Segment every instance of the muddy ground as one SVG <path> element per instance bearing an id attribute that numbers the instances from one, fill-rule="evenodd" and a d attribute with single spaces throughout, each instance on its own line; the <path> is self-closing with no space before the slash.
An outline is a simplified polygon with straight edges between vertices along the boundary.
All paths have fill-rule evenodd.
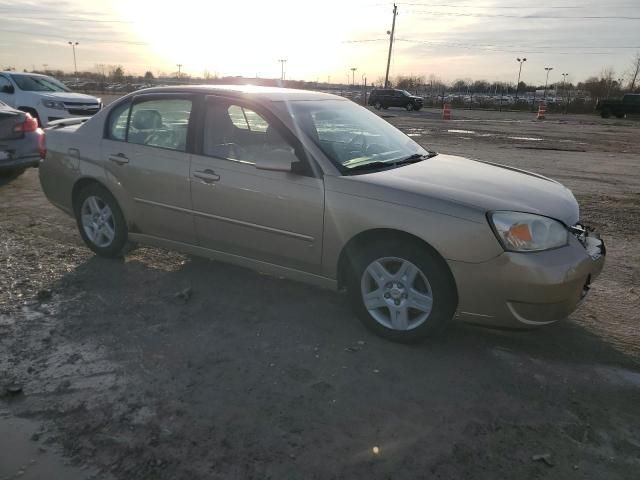
<path id="1" fill-rule="evenodd" d="M 414 347 L 392 344 L 369 334 L 351 314 L 343 295 L 160 249 L 139 248 L 120 261 L 99 260 L 82 244 L 72 221 L 46 202 L 40 190 L 36 169 L 0 184 L 0 478 L 42 479 L 417 479 L 636 479 L 640 470 L 640 123 L 632 120 L 604 120 L 589 116 L 552 116 L 540 123 L 530 114 L 454 111 L 454 120 L 445 123 L 434 110 L 408 113 L 389 110 L 382 114 L 427 147 L 530 169 L 561 181 L 573 189 L 582 206 L 583 220 L 601 231 L 609 249 L 606 267 L 587 299 L 569 319 L 541 330 L 524 332 L 489 330 L 455 322 L 440 338 Z"/>

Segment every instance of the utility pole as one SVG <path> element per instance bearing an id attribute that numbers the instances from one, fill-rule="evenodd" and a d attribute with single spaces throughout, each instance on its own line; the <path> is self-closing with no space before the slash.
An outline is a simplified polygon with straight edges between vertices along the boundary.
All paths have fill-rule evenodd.
<path id="1" fill-rule="evenodd" d="M 351 67 L 350 69 L 352 73 L 352 85 L 355 86 L 355 72 L 357 69 L 357 67 Z"/>
<path id="2" fill-rule="evenodd" d="M 184 65 L 182 64 L 176 64 L 176 65 L 178 68 L 178 72 L 177 76 L 179 80 L 181 77 L 181 67 Z"/>
<path id="3" fill-rule="evenodd" d="M 553 71 L 553 67 L 547 67 L 543 68 L 546 70 L 546 79 L 544 91 L 544 100 L 546 103 L 546 95 L 548 83 L 549 74 L 552 69 Z"/>
<path id="4" fill-rule="evenodd" d="M 387 64 L 385 78 L 385 83 L 384 87 L 388 89 L 389 79 L 389 72 L 391 59 L 393 42 L 394 38 L 395 28 L 395 24 L 397 13 L 397 5 L 394 3 L 393 13 L 392 28 L 390 32 L 386 32 L 390 35 L 390 42 L 389 47 Z"/>
<path id="5" fill-rule="evenodd" d="M 515 97 L 516 103 L 518 99 L 519 82 L 520 83 L 521 74 L 523 63 L 527 61 L 527 59 L 525 58 L 519 59 L 521 58 L 517 58 L 517 62 L 519 62 L 519 67 L 518 80 L 517 80 Z"/>
<path id="6" fill-rule="evenodd" d="M 281 63 L 281 81 L 284 81 L 285 79 L 285 70 L 284 72 L 285 63 L 288 61 L 285 59 L 281 59 L 277 60 Z"/>
<path id="7" fill-rule="evenodd" d="M 80 44 L 76 40 L 76 42 L 69 41 L 68 44 L 72 46 L 73 51 L 74 67 L 74 73 L 76 77 L 76 81 L 77 79 L 77 71 L 76 52 L 75 47 Z"/>

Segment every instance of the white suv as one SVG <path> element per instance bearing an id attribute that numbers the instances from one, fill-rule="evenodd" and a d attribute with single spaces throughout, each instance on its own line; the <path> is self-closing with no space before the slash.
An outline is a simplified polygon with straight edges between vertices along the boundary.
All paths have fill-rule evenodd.
<path id="1" fill-rule="evenodd" d="M 102 107 L 101 99 L 88 95 L 73 92 L 60 82 L 54 78 L 44 75 L 29 73 L 7 72 L 1 71 L 0 76 L 0 100 L 12 107 L 29 113 L 39 121 L 40 126 L 45 127 L 52 121 L 67 118 L 91 116 L 98 112 Z"/>

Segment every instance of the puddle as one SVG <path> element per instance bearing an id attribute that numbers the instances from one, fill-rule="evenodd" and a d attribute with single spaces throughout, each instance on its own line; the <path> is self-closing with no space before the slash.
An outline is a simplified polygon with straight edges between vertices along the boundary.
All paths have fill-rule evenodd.
<path id="1" fill-rule="evenodd" d="M 542 138 L 530 137 L 522 137 L 514 136 L 510 136 L 506 138 L 508 138 L 513 140 L 530 141 L 540 141 L 544 140 Z"/>
<path id="2" fill-rule="evenodd" d="M 448 129 L 447 132 L 450 133 L 470 134 L 474 134 L 476 133 L 475 131 L 458 129 Z"/>
<path id="3" fill-rule="evenodd" d="M 90 478 L 101 478 L 106 479 L 110 477 L 101 476 L 97 470 L 85 467 L 72 467 L 49 445 L 44 446 L 39 442 L 32 440 L 32 436 L 39 431 L 38 424 L 33 421 L 11 417 L 3 417 L 0 413 L 0 479 L 41 480 L 45 479 L 86 480 Z"/>
<path id="4" fill-rule="evenodd" d="M 636 387 L 640 387 L 640 372 L 638 372 L 616 367 L 596 367 L 596 371 L 607 381 L 610 383 L 621 386 Z"/>

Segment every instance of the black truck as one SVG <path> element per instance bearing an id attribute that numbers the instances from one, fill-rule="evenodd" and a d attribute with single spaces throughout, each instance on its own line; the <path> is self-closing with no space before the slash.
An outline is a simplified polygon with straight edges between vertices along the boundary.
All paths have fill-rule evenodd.
<path id="1" fill-rule="evenodd" d="M 597 101 L 596 110 L 599 111 L 602 118 L 608 118 L 612 115 L 614 115 L 618 118 L 623 118 L 629 114 L 640 114 L 640 94 L 626 94 L 620 99 L 608 99 Z"/>

